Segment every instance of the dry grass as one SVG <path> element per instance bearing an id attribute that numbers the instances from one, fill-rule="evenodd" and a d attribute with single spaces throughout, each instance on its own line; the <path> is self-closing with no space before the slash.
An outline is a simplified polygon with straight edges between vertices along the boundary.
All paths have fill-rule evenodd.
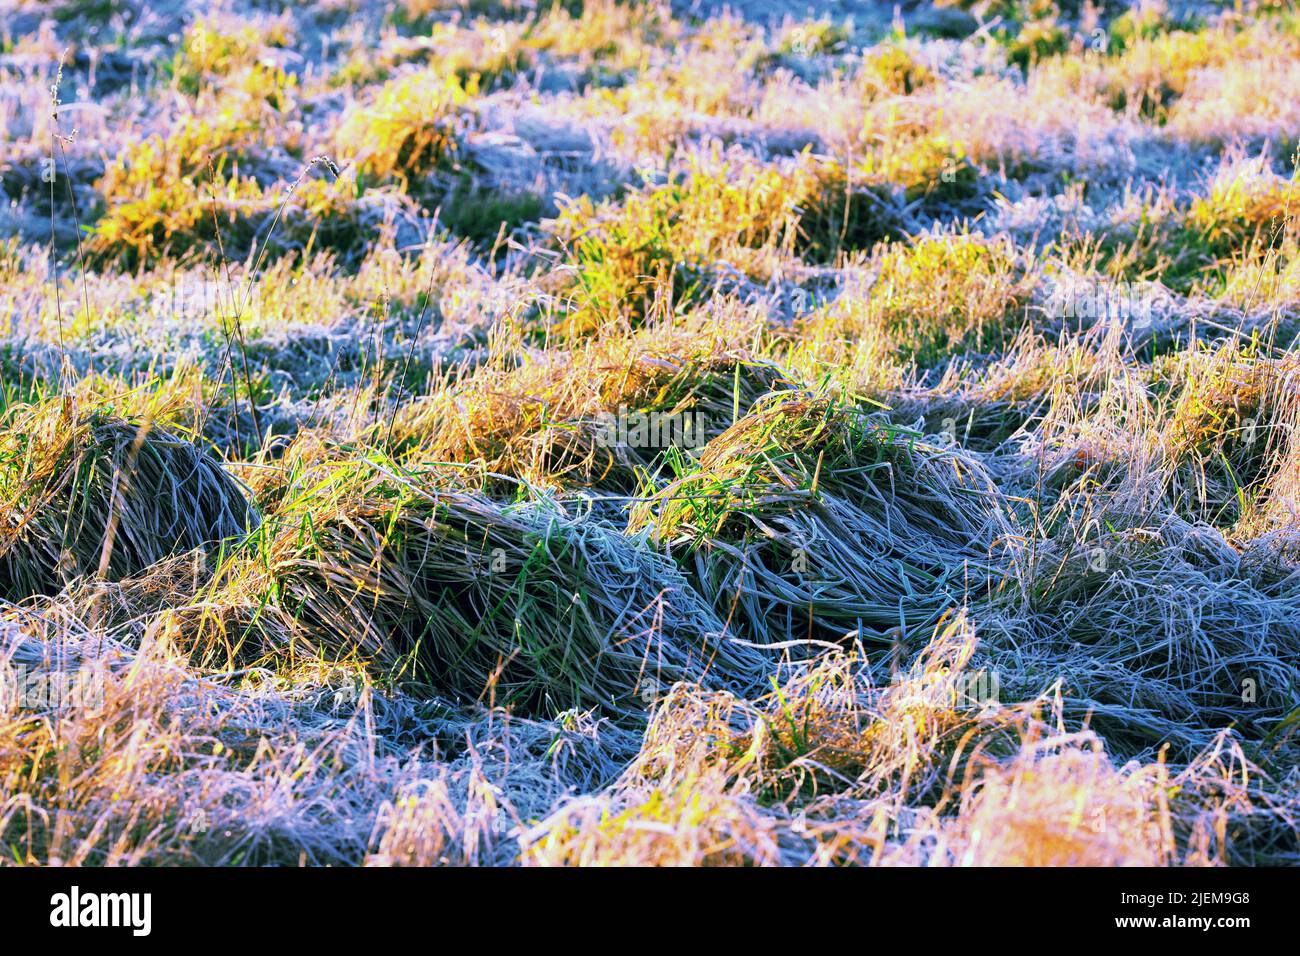
<path id="1" fill-rule="evenodd" d="M 1294 353 L 1300 334 L 1295 18 L 1264 4 L 1194 16 L 1160 2 L 1130 10 L 1014 0 L 902 5 L 897 18 L 773 20 L 665 4 L 405 1 L 394 6 L 232 3 L 115 13 L 71 0 L 18 18 L 0 63 L 0 835 L 6 862 L 24 865 L 1189 865 L 1300 863 L 1296 764 L 1300 718 L 1300 425 Z"/>

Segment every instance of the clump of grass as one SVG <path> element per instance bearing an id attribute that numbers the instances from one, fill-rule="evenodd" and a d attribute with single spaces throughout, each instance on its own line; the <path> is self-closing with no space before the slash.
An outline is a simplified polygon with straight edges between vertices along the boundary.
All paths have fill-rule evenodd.
<path id="1" fill-rule="evenodd" d="M 807 381 L 824 382 L 828 388 L 874 397 L 887 390 L 901 387 L 909 374 L 908 365 L 900 360 L 896 345 L 885 337 L 866 296 L 854 285 L 833 299 L 796 318 L 793 327 L 794 335 L 784 360 Z"/>
<path id="2" fill-rule="evenodd" d="M 1060 24 L 1063 9 L 1055 0 L 941 0 L 935 4 L 940 8 L 953 7 L 973 13 L 982 21 L 995 28 L 991 34 L 1006 46 L 1008 61 L 1026 70 L 1042 59 L 1067 50 L 1070 44 L 1070 35 Z M 1074 9 L 1071 14 L 1076 17 L 1079 11 Z"/>
<path id="3" fill-rule="evenodd" d="M 1008 52 L 1008 61 L 1026 70 L 1041 60 L 1068 51 L 1070 41 L 1069 34 L 1053 19 L 1035 19 L 1021 26 L 1019 31 L 1010 42 Z"/>
<path id="4" fill-rule="evenodd" d="M 134 423 L 100 413 L 77 417 L 69 402 L 54 400 L 41 406 L 18 409 L 9 415 L 0 442 L 0 593 L 9 600 L 53 593 L 75 578 L 89 574 L 117 578 L 140 572 L 173 553 L 214 546 L 224 539 L 242 535 L 256 520 L 240 486 L 201 448 L 146 421 Z"/>
<path id="5" fill-rule="evenodd" d="M 169 184 L 193 183 L 206 173 L 210 166 L 231 176 L 240 166 L 249 167 L 255 151 L 272 146 L 269 135 L 257 116 L 234 110 L 224 110 L 211 115 L 189 114 L 180 118 L 166 134 L 157 134 L 136 140 L 108 164 L 97 188 L 109 203 L 141 198 L 149 188 L 161 188 Z"/>
<path id="6" fill-rule="evenodd" d="M 846 164 L 831 160 L 820 165 L 818 190 L 799 207 L 801 213 L 794 250 L 803 260 L 813 263 L 836 263 L 859 250 L 868 249 L 880 241 L 899 238 L 904 235 L 908 219 L 903 205 L 909 198 L 905 187 L 900 191 L 889 173 L 882 174 L 879 168 L 873 169 L 870 164 Z"/>
<path id="7" fill-rule="evenodd" d="M 852 175 L 861 186 L 898 194 L 905 203 L 923 205 L 929 210 L 964 209 L 979 195 L 979 173 L 962 141 L 941 133 L 918 133 L 904 128 L 878 127 L 869 119 L 866 132 L 868 154 L 857 163 Z"/>
<path id="8" fill-rule="evenodd" d="M 857 475 L 861 469 L 903 464 L 909 453 L 907 437 L 870 418 L 870 409 L 860 409 L 846 403 L 787 390 L 771 396 L 707 446 L 696 469 L 692 469 L 653 500 L 638 506 L 630 528 L 652 527 L 660 540 L 670 541 L 684 536 L 699 543 L 723 534 L 744 533 L 749 506 L 765 506 L 771 513 L 782 506 L 794 510 L 820 490 L 836 487 L 842 470 Z M 826 464 L 824 481 L 819 464 Z"/>
<path id="9" fill-rule="evenodd" d="M 385 83 L 373 96 L 349 109 L 342 118 L 334 138 L 340 163 L 354 163 L 360 175 L 377 180 L 394 179 L 406 190 L 427 188 L 426 180 L 432 173 L 454 171 L 461 156 L 461 138 L 467 125 L 467 109 L 478 90 L 474 77 L 464 84 L 458 77 L 431 70 L 423 70 Z"/>
<path id="10" fill-rule="evenodd" d="M 678 304 L 701 297 L 707 288 L 709 269 L 720 259 L 748 276 L 761 277 L 770 274 L 780 259 L 796 253 L 823 260 L 842 244 L 852 248 L 853 236 L 842 243 L 841 234 L 861 231 L 865 203 L 856 201 L 839 164 L 820 162 L 806 152 L 782 169 L 731 159 L 714 162 L 694 161 L 683 175 L 666 184 L 648 186 L 618 202 L 608 201 L 596 206 L 585 196 L 568 204 L 549 227 L 576 267 L 573 313 L 566 321 L 577 331 L 613 321 L 640 322 L 655 289 L 668 286 Z"/>
<path id="11" fill-rule="evenodd" d="M 463 85 L 475 84 L 485 90 L 508 84 L 534 64 L 535 52 L 527 41 L 529 25 L 524 23 L 491 23 L 479 21 L 469 25 L 440 21 L 433 24 L 430 31 L 413 37 L 386 37 L 378 49 L 371 43 L 359 45 L 347 60 L 330 78 L 331 85 L 363 86 L 387 80 L 402 66 L 415 63 L 432 72 L 454 75 Z"/>
<path id="12" fill-rule="evenodd" d="M 222 223 L 203 205 L 201 188 L 192 183 L 171 181 L 151 186 L 142 197 L 117 204 L 97 223 L 94 233 L 85 244 L 85 252 L 94 260 L 115 261 L 127 270 L 156 260 L 171 252 L 182 253 L 194 248 L 214 245 Z M 261 198 L 261 190 L 253 181 L 245 180 L 241 182 L 227 182 L 216 188 L 216 198 L 228 211 Z M 229 232 L 231 224 L 229 218 L 226 223 Z"/>
<path id="13" fill-rule="evenodd" d="M 1113 752 L 1148 757 L 1165 745 L 1179 759 L 1190 759 L 1229 726 L 1259 740 L 1293 708 L 1297 676 L 1290 651 L 1277 655 L 1270 649 L 1294 644 L 1287 621 L 1295 584 L 1277 581 L 1246 563 L 1220 533 L 1204 525 L 1195 526 L 1166 512 L 1154 520 L 1124 515 L 1116 509 L 1095 517 L 1078 513 L 1049 540 L 1026 550 L 1025 586 L 1031 591 L 1028 607 L 1017 607 L 1003 623 L 1009 644 L 1046 681 L 1060 677 L 1065 688 L 1067 713 L 1079 719 L 1088 714 L 1091 726 L 1104 736 Z M 1028 635 L 1018 620 L 1026 613 L 1053 621 L 1053 637 L 1019 641 Z"/>
<path id="14" fill-rule="evenodd" d="M 1161 435 L 1170 473 L 1167 501 L 1181 514 L 1226 527 L 1253 511 L 1276 464 L 1292 425 L 1296 398 L 1285 384 L 1290 365 L 1265 359 L 1252 348 L 1226 344 L 1217 348 L 1198 345 L 1156 361 L 1152 373 L 1167 409 Z"/>
<path id="15" fill-rule="evenodd" d="M 228 208 L 260 198 L 262 189 L 254 179 L 239 172 L 242 163 L 260 147 L 268 146 L 267 134 L 257 120 L 231 110 L 212 117 L 192 115 L 181 119 L 167 135 L 154 135 L 134 142 L 108 165 L 96 186 L 107 208 L 85 244 L 85 253 L 93 260 L 115 260 L 128 267 L 158 258 L 174 245 L 182 247 L 213 238 L 215 227 L 212 206 L 202 201 L 210 191 Z M 207 182 L 209 167 L 215 172 L 215 182 Z"/>
<path id="16" fill-rule="evenodd" d="M 1244 782 L 1250 763 L 1231 739 L 1221 739 L 1180 773 L 1160 761 L 1116 769 L 1095 734 L 1054 728 L 1029 705 L 1007 708 L 967 698 L 974 640 L 959 620 L 948 625 L 895 683 L 873 688 L 849 658 L 832 655 L 796 674 L 764 700 L 751 703 L 685 686 L 676 687 L 655 713 L 640 755 L 604 793 L 570 799 L 521 835 L 525 865 L 770 865 L 846 863 L 888 865 L 1082 865 L 1223 863 L 1231 852 L 1223 835 L 1229 821 L 1265 829 L 1274 815 L 1289 819 L 1288 807 L 1275 806 Z"/>
<path id="17" fill-rule="evenodd" d="M 122 204 L 101 219 L 86 249 L 88 254 L 130 268 L 153 263 L 169 255 L 242 258 L 255 251 L 278 256 L 293 252 L 306 259 L 317 249 L 330 249 L 344 261 L 355 261 L 373 245 L 383 228 L 411 227 L 420 217 L 408 198 L 386 189 L 367 189 L 361 196 L 352 196 L 341 186 L 315 177 L 295 185 L 287 185 L 278 190 L 264 190 L 251 180 L 228 181 L 213 188 L 183 183 L 151 189 L 145 198 Z"/>
<path id="18" fill-rule="evenodd" d="M 851 35 L 847 28 L 826 18 L 817 20 L 793 21 L 787 20 L 765 45 L 763 51 L 753 58 L 755 70 L 764 74 L 783 67 L 798 72 L 816 65 L 821 66 L 831 58 L 840 57 L 848 52 Z"/>
<path id="19" fill-rule="evenodd" d="M 636 719 L 642 690 L 684 679 L 703 679 L 741 688 L 756 680 L 762 657 L 724 637 L 725 628 L 667 560 L 653 552 L 639 549 L 593 520 L 578 521 L 542 504 L 506 507 L 470 494 L 441 490 L 415 472 L 396 473 L 365 461 L 315 468 L 222 575 L 221 593 L 274 607 L 277 620 L 294 622 L 280 630 L 260 624 L 269 650 L 281 658 L 354 657 L 369 664 L 382 681 L 420 684 L 437 694 L 464 701 L 480 701 L 553 715 L 571 709 L 597 708 L 621 719 Z M 282 634 L 290 635 L 287 646 L 273 646 Z"/>
<path id="20" fill-rule="evenodd" d="M 1112 19 L 1107 27 L 1108 47 L 1109 52 L 1119 53 L 1134 46 L 1143 41 L 1152 41 L 1161 34 L 1179 31 L 1186 32 L 1194 30 L 1199 25 L 1190 17 L 1185 18 L 1175 15 L 1164 0 L 1143 0 Z"/>
<path id="21" fill-rule="evenodd" d="M 665 457 L 675 448 L 700 445 L 723 431 L 761 397 L 787 379 L 787 373 L 777 364 L 739 345 L 756 324 L 726 311 L 718 317 L 696 316 L 673 328 L 650 327 L 628 337 L 609 337 L 515 368 L 485 367 L 458 384 L 399 411 L 390 440 L 408 457 L 480 463 L 489 473 L 548 488 L 589 486 L 630 494 L 660 471 Z M 720 324 L 733 321 L 733 329 Z"/>
<path id="22" fill-rule="evenodd" d="M 621 319 L 640 322 L 652 291 L 659 282 L 671 287 L 677 302 L 700 295 L 704 270 L 717 256 L 745 256 L 754 261 L 764 250 L 793 241 L 799 184 L 788 181 L 779 172 L 754 165 L 724 163 L 713 170 L 697 164 L 676 181 L 634 192 L 620 202 L 606 201 L 596 206 L 585 196 L 567 204 L 550 228 L 575 265 L 575 312 L 566 320 L 574 332 Z"/>
<path id="23" fill-rule="evenodd" d="M 1028 269 L 1007 240 L 964 233 L 925 235 L 910 243 L 886 245 L 877 251 L 878 273 L 872 291 L 867 320 L 877 322 L 884 337 L 895 347 L 901 357 L 925 367 L 964 350 L 988 351 L 1005 343 L 1019 330 L 1014 324 L 1015 315 L 1027 301 L 1033 284 Z"/>
<path id="24" fill-rule="evenodd" d="M 1274 248 L 1285 240 L 1295 241 L 1300 232 L 1300 182 L 1273 174 L 1263 159 L 1235 162 L 1230 160 L 1222 164 L 1210 183 L 1207 193 L 1194 199 L 1186 213 L 1184 227 L 1190 238 L 1200 243 L 1211 265 L 1251 247 L 1258 249 Z"/>
<path id="25" fill-rule="evenodd" d="M 544 815 L 568 788 L 586 789 L 604 784 L 618 772 L 613 755 L 635 750 L 637 735 L 579 714 L 568 714 L 553 722 L 529 721 L 497 711 L 446 720 L 447 738 L 462 737 L 446 763 L 425 762 L 407 769 L 377 813 L 365 866 L 508 865 L 519 863 L 518 832 L 532 820 Z"/>
<path id="26" fill-rule="evenodd" d="M 134 269 L 172 255 L 195 253 L 241 259 L 257 247 L 279 255 L 294 249 L 308 256 L 314 247 L 330 247 L 346 259 L 356 258 L 372 242 L 379 226 L 414 221 L 418 214 L 412 203 L 389 188 L 349 191 L 337 178 L 331 159 L 315 157 L 295 180 L 276 188 L 263 185 L 266 174 L 259 175 L 253 159 L 271 148 L 270 133 L 259 117 L 228 110 L 211 117 L 191 115 L 182 119 L 168 136 L 155 135 L 136 142 L 108 166 L 97 187 L 107 208 L 83 245 L 88 259 Z"/>
<path id="27" fill-rule="evenodd" d="M 1028 705 L 1003 707 L 989 675 L 978 668 L 978 640 L 968 620 L 960 615 L 940 622 L 926 644 L 893 671 L 887 684 L 873 686 L 868 668 L 855 652 L 831 651 L 812 661 L 791 667 L 768 695 L 751 703 L 762 724 L 746 757 L 757 757 L 747 769 L 763 801 L 785 806 L 815 806 L 819 798 L 851 794 L 857 800 L 886 800 L 905 792 L 914 804 L 942 803 L 947 783 L 972 752 L 1008 756 L 1016 751 L 1017 735 L 1033 708 Z"/>
<path id="28" fill-rule="evenodd" d="M 674 19 L 668 6 L 659 1 L 646 3 L 624 3 L 617 0 L 583 0 L 582 3 L 553 3 L 529 30 L 528 45 L 565 61 L 576 61 L 592 78 L 621 77 L 646 66 L 653 45 L 682 42 L 682 25 Z"/>
<path id="29" fill-rule="evenodd" d="M 263 27 L 246 22 L 233 29 L 224 29 L 222 24 L 212 19 L 199 19 L 186 29 L 181 45 L 171 64 L 172 79 L 180 91 L 188 95 L 196 95 L 209 85 L 220 81 L 241 69 L 257 66 L 261 54 L 268 48 L 290 48 L 295 38 L 289 21 L 283 18 Z"/>
<path id="30" fill-rule="evenodd" d="M 935 84 L 938 80 L 934 72 L 902 46 L 897 44 L 889 44 L 864 58 L 857 79 L 867 93 L 873 96 L 889 96 L 908 95 Z"/>
<path id="31" fill-rule="evenodd" d="M 949 365 L 940 379 L 924 385 L 900 384 L 879 394 L 889 408 L 892 419 L 900 424 L 922 423 L 919 428 L 923 433 L 977 452 L 992 452 L 1032 424 L 1049 408 L 1056 376 L 1068 376 L 1083 390 L 1091 390 L 1105 375 L 1106 368 L 1096 349 L 1086 340 L 1071 339 L 1059 346 L 1050 345 L 1040 333 L 1026 327 L 1001 357 L 981 368 L 972 368 L 960 362 Z"/>
<path id="32" fill-rule="evenodd" d="M 815 21 L 792 22 L 784 25 L 776 42 L 776 49 L 779 54 L 792 54 L 800 56 L 811 56 L 832 54 L 844 51 L 851 38 L 849 31 L 843 24 L 835 23 L 826 17 Z"/>
<path id="33" fill-rule="evenodd" d="M 1099 737 L 1086 733 L 1049 736 L 1029 732 L 1013 759 L 997 761 L 982 756 L 969 771 L 960 791 L 958 813 L 914 835 L 914 845 L 898 856 L 898 862 L 916 863 L 922 852 L 930 865 L 975 866 L 1202 866 L 1222 864 L 1230 853 L 1222 834 L 1229 821 L 1248 815 L 1265 816 L 1272 810 L 1265 806 L 1253 807 L 1243 773 L 1249 763 L 1236 745 L 1227 740 L 1181 772 L 1174 772 L 1163 760 L 1117 768 L 1107 755 Z"/>
<path id="34" fill-rule="evenodd" d="M 0 694 L 0 777 L 6 781 L 6 801 L 0 811 L 0 840 L 18 865 L 79 866 L 187 865 L 358 865 L 364 858 L 372 823 L 383 802 L 421 766 L 397 759 L 371 734 L 356 732 L 360 723 L 329 712 L 330 687 L 303 682 L 295 687 L 241 687 L 230 677 L 197 673 L 174 653 L 167 618 L 152 617 L 139 634 L 90 626 L 66 605 L 54 605 L 32 615 L 11 608 L 0 628 L 0 680 L 10 687 L 22 671 L 74 691 L 60 694 Z M 424 719 L 420 730 L 432 738 L 456 725 L 454 721 Z"/>
<path id="35" fill-rule="evenodd" d="M 858 640 L 890 644 L 894 635 L 928 629 L 946 609 L 989 584 L 992 541 L 1000 521 L 977 465 L 919 442 L 911 435 L 849 402 L 795 392 L 775 393 L 703 449 L 698 463 L 683 463 L 678 478 L 632 509 L 628 530 L 643 531 L 670 546 L 717 604 L 721 615 L 758 643 L 797 647 L 808 642 Z"/>
<path id="36" fill-rule="evenodd" d="M 1230 306 L 1249 313 L 1266 304 L 1278 311 L 1279 317 L 1297 314 L 1297 305 L 1300 301 L 1300 245 L 1285 236 L 1279 236 L 1276 248 L 1250 248 L 1234 259 L 1224 269 L 1219 299 Z M 1289 329 L 1290 323 L 1286 321 L 1284 328 Z M 1294 336 L 1296 331 L 1284 333 Z"/>
<path id="37" fill-rule="evenodd" d="M 1221 295 L 1230 276 L 1237 270 L 1267 260 L 1278 263 L 1277 255 L 1297 240 L 1297 213 L 1300 209 L 1300 185 L 1273 172 L 1266 156 L 1244 158 L 1236 151 L 1225 154 L 1208 183 L 1184 205 L 1171 196 L 1159 194 L 1143 198 L 1135 221 L 1100 237 L 1096 249 L 1106 257 L 1105 270 L 1111 274 L 1157 279 L 1169 289 L 1186 294 L 1195 291 Z"/>
<path id="38" fill-rule="evenodd" d="M 1235 58 L 1252 56 L 1253 42 L 1250 32 L 1236 32 L 1227 27 L 1189 32 L 1158 33 L 1150 39 L 1133 38 L 1116 58 L 1108 62 L 1105 68 L 1102 94 L 1113 109 L 1122 110 L 1131 109 L 1140 116 L 1160 122 L 1167 118 L 1169 109 L 1186 90 L 1197 71 L 1231 62 Z"/>

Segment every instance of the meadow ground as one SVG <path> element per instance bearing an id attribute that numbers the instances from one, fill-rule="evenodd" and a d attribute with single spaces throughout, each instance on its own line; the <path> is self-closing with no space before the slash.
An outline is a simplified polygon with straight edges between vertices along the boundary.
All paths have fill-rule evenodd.
<path id="1" fill-rule="evenodd" d="M 1300 16 L 1291 2 L 1184 3 L 1041 0 L 691 4 L 492 0 L 146 3 L 135 0 L 5 0 L 0 50 L 0 854 L 7 864 L 568 865 L 574 864 L 1251 865 L 1300 862 L 1300 226 Z"/>

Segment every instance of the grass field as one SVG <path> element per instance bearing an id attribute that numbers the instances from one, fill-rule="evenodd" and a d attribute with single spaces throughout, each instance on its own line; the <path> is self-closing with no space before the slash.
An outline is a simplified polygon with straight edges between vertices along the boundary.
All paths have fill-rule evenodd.
<path id="1" fill-rule="evenodd" d="M 8 865 L 1255 865 L 1300 863 L 1300 11 L 1284 0 L 1187 3 L 1036 0 L 694 4 L 567 0 L 338 0 L 152 4 L 131 0 L 4 0 L 0 56 L 0 858 Z"/>

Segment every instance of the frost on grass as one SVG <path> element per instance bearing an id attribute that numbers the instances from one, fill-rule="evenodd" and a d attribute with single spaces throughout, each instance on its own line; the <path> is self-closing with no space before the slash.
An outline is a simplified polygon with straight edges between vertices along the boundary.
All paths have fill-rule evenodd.
<path id="1" fill-rule="evenodd" d="M 397 3 L 160 7 L 70 2 L 20 5 L 0 66 L 0 841 L 19 864 L 424 865 L 1249 865 L 1299 862 L 1300 449 L 1296 18 L 1276 3 L 1186 12 L 1178 4 L 922 3 L 857 18 L 755 2 L 686 16 L 667 3 Z"/>

